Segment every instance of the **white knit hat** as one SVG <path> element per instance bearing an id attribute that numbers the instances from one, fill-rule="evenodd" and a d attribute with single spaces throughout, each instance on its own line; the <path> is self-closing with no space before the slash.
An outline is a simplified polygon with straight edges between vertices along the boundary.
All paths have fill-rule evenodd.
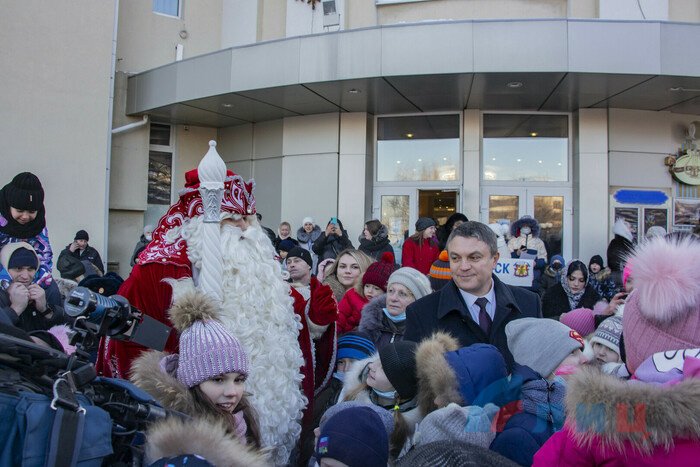
<path id="1" fill-rule="evenodd" d="M 402 267 L 391 274 L 387 283 L 387 288 L 393 283 L 398 283 L 408 288 L 417 300 L 433 292 L 428 277 L 412 267 Z"/>

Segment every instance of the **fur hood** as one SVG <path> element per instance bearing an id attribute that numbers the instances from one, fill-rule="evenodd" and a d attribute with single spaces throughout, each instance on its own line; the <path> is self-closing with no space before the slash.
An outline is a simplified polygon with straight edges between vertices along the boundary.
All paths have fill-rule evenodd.
<path id="1" fill-rule="evenodd" d="M 416 364 L 419 383 L 418 402 L 421 412 L 425 415 L 439 408 L 435 403 L 435 398 L 440 400 L 440 406 L 445 406 L 450 403 L 462 404 L 462 398 L 459 393 L 456 375 L 444 357 L 445 352 L 458 350 L 459 346 L 458 341 L 448 334 L 438 332 L 428 339 L 421 342 L 416 351 Z"/>
<path id="2" fill-rule="evenodd" d="M 322 283 L 329 286 L 333 292 L 337 303 L 341 302 L 346 292 L 345 287 L 340 283 L 335 275 L 326 275 L 323 280 Z"/>
<path id="3" fill-rule="evenodd" d="M 162 405 L 168 409 L 178 411 L 190 415 L 195 415 L 197 412 L 194 400 L 191 395 L 186 386 L 181 383 L 174 377 L 162 370 L 160 363 L 162 358 L 166 356 L 166 353 L 155 351 L 148 351 L 143 353 L 132 362 L 130 379 L 136 386 L 150 394 Z"/>
<path id="4" fill-rule="evenodd" d="M 382 293 L 382 295 L 373 299 L 362 308 L 361 319 L 358 328 L 359 331 L 367 334 L 371 341 L 375 343 L 379 340 L 381 333 L 384 328 L 383 320 L 384 316 L 383 310 L 386 306 L 386 295 Z"/>
<path id="5" fill-rule="evenodd" d="M 212 464 L 218 467 L 259 467 L 271 465 L 266 456 L 242 444 L 235 438 L 226 434 L 226 430 L 222 423 L 209 419 L 201 419 L 185 420 L 175 417 L 170 417 L 151 426 L 146 435 L 146 457 L 150 463 L 162 458 L 168 458 L 188 454 L 195 454 L 204 458 Z"/>
<path id="6" fill-rule="evenodd" d="M 369 240 L 366 239 L 363 233 L 358 236 L 358 241 L 362 244 L 364 243 L 365 246 L 370 248 L 375 247 L 377 248 L 382 247 L 388 242 L 388 231 L 387 227 L 382 224 L 376 234 Z"/>
<path id="7" fill-rule="evenodd" d="M 302 226 L 297 231 L 297 239 L 300 243 L 305 244 L 309 242 L 314 242 L 321 235 L 322 231 L 318 225 L 314 225 L 314 227 L 311 233 L 307 233 Z"/>
<path id="8" fill-rule="evenodd" d="M 539 237 L 540 233 L 540 226 L 537 220 L 530 216 L 525 215 L 511 224 L 510 227 L 510 232 L 512 237 L 515 238 L 519 237 L 521 228 L 526 225 L 530 226 L 531 230 L 531 235 L 534 237 Z"/>
<path id="9" fill-rule="evenodd" d="M 602 445 L 624 453 L 627 442 L 640 453 L 648 453 L 657 447 L 672 448 L 675 437 L 700 441 L 700 379 L 689 378 L 673 386 L 664 386 L 636 381 L 624 381 L 612 376 L 602 374 L 597 368 L 583 368 L 569 379 L 567 386 L 566 406 L 567 410 L 567 421 L 579 445 L 586 447 L 592 445 L 594 440 L 599 440 Z M 617 414 L 625 407 L 629 430 L 621 430 Z M 644 416 L 644 420 L 636 419 Z"/>
<path id="10" fill-rule="evenodd" d="M 606 267 L 602 269 L 597 273 L 591 273 L 589 270 L 589 276 L 594 279 L 600 282 L 604 281 L 610 277 L 611 275 L 611 270 L 607 267 Z"/>
<path id="11" fill-rule="evenodd" d="M 613 226 L 613 234 L 620 236 L 626 239 L 631 242 L 633 241 L 633 237 L 632 233 L 625 223 L 624 219 L 618 218 Z"/>

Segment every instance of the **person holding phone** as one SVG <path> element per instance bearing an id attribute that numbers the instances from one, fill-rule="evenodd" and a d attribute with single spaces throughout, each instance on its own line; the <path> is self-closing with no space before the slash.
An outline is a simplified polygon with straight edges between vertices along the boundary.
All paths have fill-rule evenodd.
<path id="1" fill-rule="evenodd" d="M 329 221 L 325 229 L 313 244 L 313 252 L 318 255 L 318 261 L 320 262 L 326 259 L 335 259 L 340 252 L 349 248 L 354 248 L 342 223 L 337 217 L 332 217 Z"/>

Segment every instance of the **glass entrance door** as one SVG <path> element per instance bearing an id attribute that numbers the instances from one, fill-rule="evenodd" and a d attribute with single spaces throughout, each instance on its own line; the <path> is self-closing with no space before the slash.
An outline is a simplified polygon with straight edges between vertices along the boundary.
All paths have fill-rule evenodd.
<path id="1" fill-rule="evenodd" d="M 439 224 L 443 224 L 449 216 L 458 211 L 459 201 L 459 192 L 458 188 L 450 189 L 403 187 L 375 187 L 374 192 L 372 214 L 373 218 L 379 219 L 388 228 L 390 241 L 395 253 L 397 263 L 401 263 L 401 252 L 404 240 L 414 232 L 415 223 L 419 217 L 430 217 L 436 220 Z"/>
<path id="2" fill-rule="evenodd" d="M 507 221 L 511 223 L 525 215 L 529 215 L 535 218 L 540 225 L 541 230 L 540 237 L 545 243 L 549 258 L 555 254 L 562 254 L 568 263 L 572 256 L 572 241 L 571 237 L 572 223 L 571 190 L 567 188 L 519 187 L 498 187 L 488 186 L 482 188 L 481 213 L 481 221 L 485 223 L 493 223 Z"/>

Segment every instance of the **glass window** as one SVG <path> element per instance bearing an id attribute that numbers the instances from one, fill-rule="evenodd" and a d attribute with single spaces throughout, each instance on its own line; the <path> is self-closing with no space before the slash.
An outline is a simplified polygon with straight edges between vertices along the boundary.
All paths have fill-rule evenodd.
<path id="1" fill-rule="evenodd" d="M 152 0 L 152 11 L 158 13 L 176 17 L 179 17 L 180 0 Z"/>
<path id="2" fill-rule="evenodd" d="M 454 181 L 459 179 L 460 144 L 459 115 L 432 115 L 424 116 L 389 117 L 378 118 L 377 129 L 377 181 Z"/>
<path id="3" fill-rule="evenodd" d="M 149 158 L 148 187 L 148 198 L 147 203 L 152 204 L 169 205 L 171 196 L 172 166 L 172 154 L 158 151 L 149 151 Z"/>
<path id="4" fill-rule="evenodd" d="M 401 251 L 403 242 L 408 233 L 410 212 L 409 211 L 409 195 L 385 195 L 381 197 L 381 223 L 388 227 L 388 237 L 395 252 L 395 259 L 398 264 L 401 264 Z"/>
<path id="5" fill-rule="evenodd" d="M 151 123 L 150 128 L 150 142 L 149 144 L 153 145 L 170 146 L 170 139 L 171 129 L 170 125 Z"/>
<path id="6" fill-rule="evenodd" d="M 562 253 L 563 218 L 564 196 L 534 196 L 534 218 L 538 220 L 541 228 L 540 237 L 546 244 L 549 257 L 553 255 Z"/>
<path id="7" fill-rule="evenodd" d="M 519 218 L 519 196 L 515 195 L 489 195 L 489 224 L 496 223 L 504 219 L 513 222 Z"/>
<path id="8" fill-rule="evenodd" d="M 483 180 L 543 182 L 548 181 L 568 181 L 568 116 L 564 115 L 491 114 L 485 114 L 483 120 Z"/>

